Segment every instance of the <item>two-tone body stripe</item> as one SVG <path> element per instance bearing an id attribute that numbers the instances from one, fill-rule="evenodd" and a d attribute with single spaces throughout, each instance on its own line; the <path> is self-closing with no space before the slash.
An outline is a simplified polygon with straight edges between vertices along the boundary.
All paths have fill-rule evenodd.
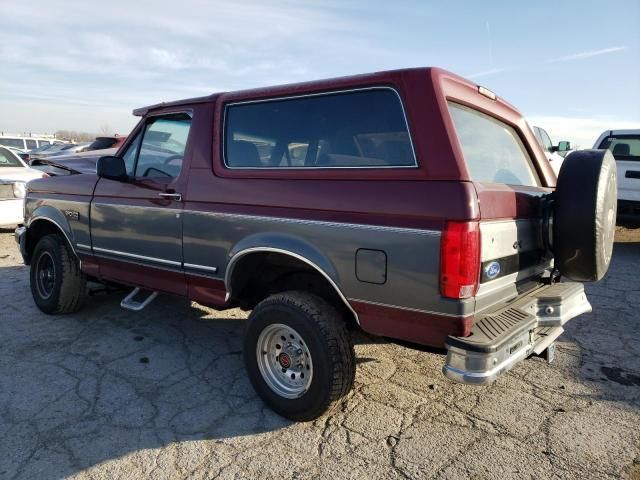
<path id="1" fill-rule="evenodd" d="M 407 235 L 440 236 L 441 232 L 437 230 L 379 225 L 304 219 L 220 212 L 211 212 L 195 210 L 188 210 L 168 209 L 176 213 L 180 213 L 232 219 L 257 221 L 269 223 L 275 222 L 293 224 L 356 229 L 365 231 L 398 233 Z M 120 257 L 122 260 L 138 264 L 142 262 L 153 264 L 155 268 L 161 268 L 169 270 L 181 269 L 186 274 L 223 280 L 217 274 L 219 269 L 215 266 L 197 264 L 185 262 L 181 262 L 143 255 L 82 244 L 76 244 L 78 249 L 90 251 L 99 256 Z M 348 299 L 341 294 L 347 305 L 353 311 L 349 304 L 350 301 L 425 314 L 437 315 L 451 317 L 463 317 L 461 315 L 417 309 L 353 298 Z M 155 207 L 125 205 L 126 208 L 136 208 L 145 209 L 149 208 L 160 209 Z M 120 204 L 100 204 L 107 206 L 119 208 Z M 235 255 L 246 254 L 246 251 L 241 251 Z M 283 251 L 283 253 L 291 255 L 293 253 Z M 340 292 L 338 285 L 333 286 Z M 225 285 L 228 285 L 228 279 L 225 279 Z M 319 270 L 325 277 L 325 273 Z"/>
<path id="2" fill-rule="evenodd" d="M 184 213 L 194 214 L 215 217 L 224 217 L 271 222 L 293 223 L 307 225 L 315 225 L 329 227 L 337 227 L 378 231 L 382 231 L 407 234 L 439 236 L 441 232 L 437 230 L 399 227 L 380 225 L 366 224 L 343 222 L 333 222 L 318 220 L 302 219 L 271 216 L 261 216 L 221 212 L 211 212 L 196 210 L 183 210 Z"/>
<path id="3" fill-rule="evenodd" d="M 180 262 L 153 257 L 145 256 L 131 253 L 108 249 L 97 247 L 93 247 L 94 252 L 107 254 L 116 256 L 120 256 L 134 259 L 167 265 L 174 266 L 182 267 L 182 262 Z"/>

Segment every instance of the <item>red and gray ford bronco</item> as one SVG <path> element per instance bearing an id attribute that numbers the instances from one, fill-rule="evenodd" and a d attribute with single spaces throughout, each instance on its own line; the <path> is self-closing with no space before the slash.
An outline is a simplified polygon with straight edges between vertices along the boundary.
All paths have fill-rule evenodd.
<path id="1" fill-rule="evenodd" d="M 368 333 L 448 349 L 443 371 L 450 380 L 485 386 L 526 357 L 551 353 L 565 322 L 592 309 L 579 282 L 601 280 L 610 263 L 616 214 L 616 167 L 610 152 L 599 150 L 576 151 L 568 156 L 557 179 L 522 114 L 489 90 L 438 68 L 418 68 L 228 93 L 159 104 L 133 111 L 142 118 L 115 156 L 99 158 L 96 173 L 72 174 L 29 182 L 25 203 L 25 222 L 15 233 L 26 264 L 31 264 L 31 289 L 36 305 L 47 314 L 77 311 L 86 297 L 87 281 L 128 285 L 134 290 L 121 302 L 126 309 L 143 309 L 159 292 L 181 296 L 220 310 L 238 306 L 251 311 L 243 347 L 248 376 L 259 395 L 278 413 L 292 419 L 309 421 L 333 407 L 352 388 L 356 365 L 348 328 L 350 324 Z"/>

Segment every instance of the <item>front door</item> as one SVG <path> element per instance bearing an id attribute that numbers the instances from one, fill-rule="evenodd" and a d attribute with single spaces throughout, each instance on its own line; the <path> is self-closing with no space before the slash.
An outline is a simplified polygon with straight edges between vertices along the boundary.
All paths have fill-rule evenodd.
<path id="1" fill-rule="evenodd" d="M 140 127 L 123 154 L 129 177 L 127 182 L 101 178 L 96 187 L 91 207 L 92 249 L 100 264 L 100 276 L 132 285 L 183 295 L 188 294 L 182 267 L 182 195 L 186 186 L 187 169 L 183 168 L 184 158 L 189 153 L 188 140 L 191 123 L 191 114 L 180 112 L 149 117 Z"/>

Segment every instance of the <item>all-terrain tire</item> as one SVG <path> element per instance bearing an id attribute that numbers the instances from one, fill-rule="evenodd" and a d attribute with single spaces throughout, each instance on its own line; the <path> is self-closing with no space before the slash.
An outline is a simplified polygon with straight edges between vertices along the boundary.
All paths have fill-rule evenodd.
<path id="1" fill-rule="evenodd" d="M 616 220 L 617 190 L 617 174 L 615 160 L 609 150 L 581 150 L 570 153 L 564 160 L 558 177 L 553 208 L 553 250 L 556 268 L 567 278 L 577 281 L 598 281 L 605 275 L 611 262 Z"/>
<path id="2" fill-rule="evenodd" d="M 351 389 L 355 378 L 355 354 L 346 323 L 337 310 L 320 297 L 305 292 L 291 291 L 272 295 L 261 302 L 251 312 L 244 342 L 244 359 L 249 378 L 258 395 L 277 413 L 294 421 L 307 421 L 312 420 L 334 409 Z M 274 352 L 262 351 L 259 343 L 262 332 L 279 325 L 283 325 L 298 333 L 300 338 L 293 341 L 304 343 L 312 360 L 312 373 L 310 383 L 306 390 L 294 398 L 287 398 L 276 391 L 269 384 L 259 365 L 259 356 L 275 361 Z"/>
<path id="3" fill-rule="evenodd" d="M 86 297 L 86 279 L 80 268 L 79 262 L 67 242 L 64 236 L 57 234 L 51 234 L 43 237 L 39 240 L 34 250 L 31 263 L 30 278 L 32 296 L 39 309 L 48 314 L 59 314 L 75 312 L 81 308 Z M 43 279 L 49 278 L 48 282 Z"/>

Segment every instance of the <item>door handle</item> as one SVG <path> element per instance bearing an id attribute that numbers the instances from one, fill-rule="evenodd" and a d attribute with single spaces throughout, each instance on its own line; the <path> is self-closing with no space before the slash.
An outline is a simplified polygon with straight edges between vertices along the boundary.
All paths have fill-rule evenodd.
<path id="1" fill-rule="evenodd" d="M 182 195 L 179 193 L 168 193 L 162 192 L 157 194 L 159 195 L 159 196 L 166 199 L 169 199 L 177 201 L 182 201 Z"/>

